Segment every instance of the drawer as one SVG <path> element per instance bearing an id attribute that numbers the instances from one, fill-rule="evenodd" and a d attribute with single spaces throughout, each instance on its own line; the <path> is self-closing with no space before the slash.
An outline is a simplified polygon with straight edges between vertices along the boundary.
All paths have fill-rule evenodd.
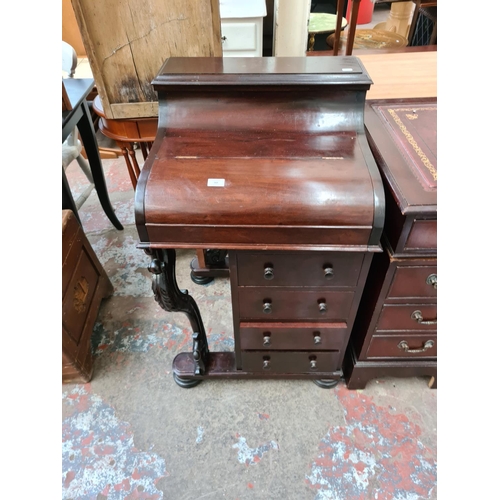
<path id="1" fill-rule="evenodd" d="M 240 323 L 240 347 L 244 350 L 341 350 L 345 344 L 347 335 L 347 325 L 344 321 L 340 323 L 318 323 L 314 324 L 298 323 L 293 324 L 279 323 Z"/>
<path id="2" fill-rule="evenodd" d="M 433 253 L 437 252 L 437 220 L 431 220 L 415 219 L 412 224 L 411 228 L 404 246 L 404 252 L 416 252 L 429 251 Z"/>
<path id="3" fill-rule="evenodd" d="M 416 304 L 410 305 L 406 304 L 404 305 L 386 305 L 383 307 L 377 324 L 376 331 L 395 330 L 437 330 L 437 306 L 434 304 Z"/>
<path id="4" fill-rule="evenodd" d="M 356 287 L 364 257 L 363 253 L 323 252 L 279 253 L 259 252 L 261 253 L 237 253 L 238 269 L 238 285 L 243 286 L 301 286 Z"/>
<path id="5" fill-rule="evenodd" d="M 330 291 L 318 290 L 293 290 L 280 288 L 252 287 L 238 287 L 239 313 L 240 318 L 248 320 L 255 319 L 261 319 L 266 321 L 311 319 L 318 320 L 334 320 L 339 321 L 344 320 L 348 317 L 355 292 Z"/>
<path id="6" fill-rule="evenodd" d="M 247 372 L 280 373 L 299 373 L 332 372 L 340 369 L 340 355 L 339 351 L 308 352 L 296 352 L 292 351 L 284 352 L 256 351 L 242 351 L 242 370 Z"/>
<path id="7" fill-rule="evenodd" d="M 79 258 L 64 296 L 62 303 L 62 320 L 63 326 L 77 345 L 80 341 L 81 337 L 92 301 L 99 279 L 99 275 L 97 271 L 84 248 L 82 248 Z"/>
<path id="8" fill-rule="evenodd" d="M 397 266 L 392 283 L 387 296 L 389 298 L 437 298 L 437 265 L 432 266 Z"/>
<path id="9" fill-rule="evenodd" d="M 437 358 L 437 335 L 433 332 L 426 334 L 414 334 L 408 335 L 404 332 L 400 332 L 396 335 L 381 336 L 377 335 L 372 337 L 366 356 L 367 359 L 380 358 L 402 358 L 409 359 L 422 357 L 427 358 Z"/>

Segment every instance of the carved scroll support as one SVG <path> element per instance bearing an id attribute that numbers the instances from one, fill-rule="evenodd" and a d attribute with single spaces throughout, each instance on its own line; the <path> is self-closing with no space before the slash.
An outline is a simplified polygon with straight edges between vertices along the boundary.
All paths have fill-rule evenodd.
<path id="1" fill-rule="evenodd" d="M 200 312 L 194 298 L 190 296 L 187 290 L 180 290 L 176 280 L 175 271 L 176 251 L 173 249 L 164 249 L 154 250 L 148 249 L 144 252 L 151 256 L 152 260 L 147 269 L 153 274 L 153 280 L 152 287 L 155 299 L 162 309 L 171 312 L 183 312 L 189 319 L 193 332 L 193 358 L 195 367 L 194 375 L 205 375 L 207 366 L 209 351 L 207 338 Z"/>

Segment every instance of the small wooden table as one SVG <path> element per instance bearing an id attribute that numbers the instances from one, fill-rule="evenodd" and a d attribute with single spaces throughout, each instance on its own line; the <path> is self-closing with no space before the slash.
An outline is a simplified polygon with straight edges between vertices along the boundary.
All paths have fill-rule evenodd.
<path id="1" fill-rule="evenodd" d="M 309 19 L 308 31 L 309 35 L 309 44 L 308 51 L 314 51 L 315 35 L 331 33 L 335 32 L 337 23 L 337 15 L 328 13 L 311 13 Z M 347 25 L 347 20 L 342 17 L 341 26 L 342 31 Z"/>
<path id="2" fill-rule="evenodd" d="M 156 134 L 158 125 L 158 117 L 140 118 L 118 119 L 110 119 L 105 116 L 101 100 L 98 95 L 93 102 L 93 110 L 99 117 L 99 128 L 103 135 L 115 141 L 117 145 L 121 150 L 126 162 L 131 182 L 135 191 L 140 172 L 140 168 L 136 156 L 134 148 L 134 144 L 139 143 L 144 161 L 145 161 L 150 150 Z"/>
<path id="3" fill-rule="evenodd" d="M 64 86 L 71 109 L 62 112 L 62 143 L 66 140 L 70 133 L 77 127 L 87 156 L 96 191 L 102 207 L 109 219 L 117 229 L 121 230 L 123 227 L 115 214 L 109 198 L 106 183 L 90 113 L 86 100 L 94 86 L 94 79 L 77 79 L 69 78 L 64 80 Z M 63 167 L 62 178 L 62 208 L 72 210 L 79 221 L 78 211 L 74 202 L 65 172 Z"/>

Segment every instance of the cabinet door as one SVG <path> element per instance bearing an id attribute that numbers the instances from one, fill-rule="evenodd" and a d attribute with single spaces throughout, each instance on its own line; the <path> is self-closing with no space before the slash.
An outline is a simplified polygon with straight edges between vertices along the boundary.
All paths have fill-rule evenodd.
<path id="1" fill-rule="evenodd" d="M 262 57 L 262 18 L 243 18 L 241 19 L 230 19 L 221 21 L 222 47 L 224 57 L 239 57 L 243 56 L 254 57 Z"/>

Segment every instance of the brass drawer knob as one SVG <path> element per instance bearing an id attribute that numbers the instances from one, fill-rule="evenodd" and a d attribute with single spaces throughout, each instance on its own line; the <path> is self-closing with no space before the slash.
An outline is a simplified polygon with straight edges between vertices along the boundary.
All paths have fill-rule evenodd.
<path id="1" fill-rule="evenodd" d="M 321 344 L 321 339 L 320 332 L 314 332 L 314 338 L 313 336 L 314 344 L 317 345 Z"/>
<path id="2" fill-rule="evenodd" d="M 428 340 L 424 343 L 422 348 L 418 348 L 412 349 L 410 348 L 408 343 L 404 340 L 402 340 L 398 345 L 397 347 L 407 353 L 421 353 L 426 351 L 434 346 L 434 341 L 432 340 Z"/>
<path id="3" fill-rule="evenodd" d="M 420 310 L 415 310 L 411 315 L 411 319 L 422 325 L 433 325 L 437 324 L 437 319 L 428 320 L 424 320 L 423 316 Z"/>
<path id="4" fill-rule="evenodd" d="M 319 311 L 322 315 L 323 314 L 327 311 L 327 306 L 326 302 L 322 301 L 321 300 L 318 304 Z"/>
<path id="5" fill-rule="evenodd" d="M 428 276 L 426 280 L 426 284 L 433 286 L 434 289 L 437 290 L 437 276 L 436 274 L 432 274 Z"/>
<path id="6" fill-rule="evenodd" d="M 272 280 L 274 277 L 274 272 L 273 267 L 272 265 L 268 265 L 264 270 L 264 278 L 267 280 Z"/>
<path id="7" fill-rule="evenodd" d="M 270 358 L 267 357 L 263 359 L 263 369 L 265 370 L 269 370 L 270 368 Z"/>
<path id="8" fill-rule="evenodd" d="M 316 370 L 317 368 L 317 362 L 315 357 L 311 357 L 310 360 L 310 369 L 312 370 Z"/>
<path id="9" fill-rule="evenodd" d="M 263 312 L 266 314 L 270 314 L 272 311 L 272 306 L 271 301 L 264 301 L 263 306 Z"/>
<path id="10" fill-rule="evenodd" d="M 325 279 L 329 280 L 333 279 L 334 275 L 334 272 L 333 267 L 329 266 L 331 265 L 326 265 L 324 268 L 324 275 Z"/>
<path id="11" fill-rule="evenodd" d="M 264 333 L 263 342 L 263 346 L 266 347 L 270 346 L 271 344 L 271 334 L 270 332 L 266 332 Z"/>

